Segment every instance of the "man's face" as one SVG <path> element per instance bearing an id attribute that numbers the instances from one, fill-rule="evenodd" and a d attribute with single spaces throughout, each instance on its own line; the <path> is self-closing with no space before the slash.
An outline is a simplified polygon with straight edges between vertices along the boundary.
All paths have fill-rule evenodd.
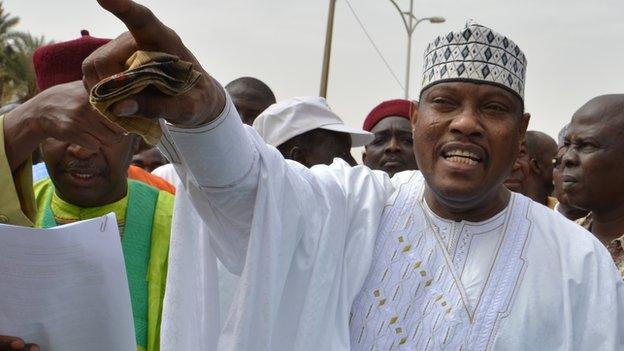
<path id="1" fill-rule="evenodd" d="M 272 103 L 265 101 L 261 101 L 258 99 L 251 98 L 247 98 L 243 96 L 232 95 L 231 97 L 234 105 L 240 116 L 243 123 L 251 126 L 258 115 L 266 109 Z"/>
<path id="2" fill-rule="evenodd" d="M 527 185 L 530 175 L 530 164 L 531 160 L 527 152 L 525 143 L 522 143 L 517 157 L 512 167 L 511 172 L 509 176 L 505 181 L 505 186 L 510 190 L 522 194 L 527 195 L 528 192 Z"/>
<path id="3" fill-rule="evenodd" d="M 166 159 L 158 149 L 154 147 L 143 151 L 139 153 L 134 155 L 132 159 L 132 164 L 145 170 L 151 172 L 155 169 L 159 167 L 168 163 L 167 159 Z"/>
<path id="4" fill-rule="evenodd" d="M 563 191 L 571 204 L 577 207 L 599 212 L 607 210 L 617 202 L 624 198 L 624 184 L 621 179 L 624 171 L 624 142 L 622 136 L 623 123 L 614 118 L 601 115 L 605 112 L 599 108 L 586 108 L 578 111 L 573 118 L 564 143 L 566 151 L 562 158 L 563 169 L 561 175 Z"/>
<path id="5" fill-rule="evenodd" d="M 328 165 L 332 163 L 334 158 L 340 158 L 352 166 L 357 164 L 350 152 L 352 140 L 349 134 L 326 130 L 318 129 L 315 134 L 313 145 L 309 145 L 308 151 L 306 157 L 307 166 L 310 167 L 317 164 L 324 164 Z"/>
<path id="6" fill-rule="evenodd" d="M 383 119 L 374 126 L 371 131 L 375 137 L 373 141 L 366 146 L 363 158 L 364 164 L 373 169 L 377 169 L 385 171 L 391 176 L 401 171 L 418 169 L 414 155 L 412 134 L 410 121 L 404 117 L 392 116 Z"/>
<path id="7" fill-rule="evenodd" d="M 523 116 L 521 99 L 506 90 L 492 85 L 461 82 L 438 83 L 423 92 L 418 111 L 413 117 L 414 133 L 414 150 L 417 163 L 429 186 L 438 200 L 459 210 L 475 208 L 491 195 L 501 191 L 501 185 L 508 175 L 515 160 L 529 120 L 529 114 Z"/>
<path id="8" fill-rule="evenodd" d="M 127 171 L 136 143 L 136 136 L 129 135 L 123 137 L 120 142 L 107 146 L 102 146 L 97 150 L 89 150 L 76 145 L 48 138 L 41 144 L 44 160 L 59 197 L 72 204 L 82 207 L 98 207 L 117 201 L 125 196 L 127 189 Z"/>

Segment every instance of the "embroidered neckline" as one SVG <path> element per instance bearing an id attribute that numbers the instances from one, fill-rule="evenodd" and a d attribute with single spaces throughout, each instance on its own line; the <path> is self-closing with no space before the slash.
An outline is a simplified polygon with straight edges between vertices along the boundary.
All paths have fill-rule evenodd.
<path id="1" fill-rule="evenodd" d="M 513 202 L 514 193 L 512 194 L 504 208 L 493 216 L 480 222 L 466 221 L 468 220 L 457 221 L 446 219 L 434 213 L 428 205 L 424 195 L 424 185 L 419 192 L 418 199 L 424 210 L 424 217 L 429 227 L 437 237 L 442 250 L 444 250 L 452 267 L 457 286 L 460 291 L 463 305 L 468 313 L 471 323 L 473 322 L 475 313 L 478 308 L 481 297 L 489 280 L 484 279 L 482 284 L 479 288 L 479 295 L 473 304 L 468 296 L 467 290 L 461 278 L 468 258 L 470 244 L 474 236 L 498 230 L 498 239 L 496 245 L 496 252 L 498 252 L 503 241 L 505 233 L 504 229 L 509 219 L 509 210 Z M 493 254 L 490 264 L 490 271 L 496 261 L 496 254 Z M 444 233 L 440 225 L 444 225 L 449 231 L 449 233 Z"/>
<path id="2" fill-rule="evenodd" d="M 421 204 L 426 211 L 424 212 L 432 217 L 433 217 L 442 222 L 445 222 L 449 224 L 462 224 L 470 226 L 482 226 L 487 224 L 490 222 L 495 221 L 501 217 L 505 216 L 511 206 L 513 198 L 516 195 L 512 193 L 505 207 L 500 211 L 491 217 L 483 221 L 477 222 L 470 221 L 466 220 L 456 221 L 444 218 L 438 215 L 431 209 L 426 200 L 424 194 L 424 185 L 420 190 L 419 196 L 418 197 Z"/>

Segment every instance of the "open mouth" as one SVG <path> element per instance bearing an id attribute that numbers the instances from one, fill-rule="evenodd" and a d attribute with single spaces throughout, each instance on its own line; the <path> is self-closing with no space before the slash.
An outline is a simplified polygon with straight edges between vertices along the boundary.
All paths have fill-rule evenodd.
<path id="1" fill-rule="evenodd" d="M 450 162 L 471 165 L 475 165 L 479 164 L 482 160 L 476 153 L 470 151 L 459 149 L 454 149 L 443 153 L 443 157 Z"/>
<path id="2" fill-rule="evenodd" d="M 66 173 L 74 183 L 81 184 L 89 184 L 97 179 L 101 174 L 100 172 L 92 170 L 79 170 L 75 169 L 73 170 L 67 170 Z"/>
<path id="3" fill-rule="evenodd" d="M 87 180 L 91 179 L 95 177 L 95 174 L 91 173 L 81 173 L 71 172 L 70 175 L 76 178 L 83 180 Z"/>

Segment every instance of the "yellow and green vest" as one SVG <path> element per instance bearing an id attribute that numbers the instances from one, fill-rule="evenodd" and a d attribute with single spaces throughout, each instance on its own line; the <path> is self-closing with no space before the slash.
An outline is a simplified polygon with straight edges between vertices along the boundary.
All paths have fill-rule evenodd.
<path id="1" fill-rule="evenodd" d="M 126 197 L 114 203 L 94 208 L 81 208 L 63 201 L 55 192 L 54 186 L 50 179 L 44 179 L 34 184 L 34 191 L 37 207 L 36 227 L 47 228 L 102 216 L 112 212 L 116 214 L 121 240 L 130 291 L 136 338 L 139 351 L 159 351 L 161 316 L 166 280 L 169 243 L 174 197 L 170 194 L 137 181 L 128 180 L 128 192 Z"/>

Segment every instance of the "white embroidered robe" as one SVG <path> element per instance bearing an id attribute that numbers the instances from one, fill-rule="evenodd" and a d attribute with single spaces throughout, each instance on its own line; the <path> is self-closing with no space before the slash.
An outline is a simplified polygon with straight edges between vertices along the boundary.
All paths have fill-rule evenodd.
<path id="1" fill-rule="evenodd" d="M 442 233 L 435 234 L 426 222 L 399 222 L 399 227 L 388 226 L 395 218 L 410 218 L 396 209 L 395 200 L 404 198 L 399 208 L 410 207 L 410 200 L 418 197 L 422 175 L 405 171 L 389 180 L 385 174 L 362 167 L 350 167 L 338 159 L 330 166 L 318 166 L 308 169 L 296 163 L 284 161 L 278 151 L 265 145 L 253 130 L 243 126 L 229 99 L 221 116 L 211 124 L 193 129 L 169 128 L 161 147 L 175 165 L 184 187 L 177 191 L 174 225 L 180 227 L 172 235 L 161 335 L 162 350 L 196 349 L 205 350 L 384 350 L 387 345 L 424 345 L 430 349 L 497 350 L 622 350 L 624 334 L 623 285 L 608 253 L 592 235 L 560 215 L 515 194 L 503 216 L 502 226 L 489 228 L 488 241 L 472 237 L 464 255 L 457 256 L 458 246 L 445 244 Z M 242 276 L 224 329 L 218 334 L 219 319 L 215 253 L 229 270 Z M 396 246 L 410 272 L 392 266 L 392 281 L 379 289 L 370 283 L 393 261 L 387 241 Z M 410 314 L 408 298 L 390 302 L 395 286 L 411 292 L 421 315 Z M 357 343 L 359 332 L 373 329 L 384 321 L 384 338 Z M 376 310 L 376 316 L 366 318 L 367 303 L 383 295 L 390 311 Z M 432 233 L 409 232 L 401 242 L 394 229 L 409 225 Z M 425 218 L 427 207 L 412 201 L 413 219 Z M 468 235 L 447 233 L 447 241 Z M 493 247 L 499 248 L 495 255 L 480 255 Z M 414 337 L 418 325 L 426 329 Z"/>

